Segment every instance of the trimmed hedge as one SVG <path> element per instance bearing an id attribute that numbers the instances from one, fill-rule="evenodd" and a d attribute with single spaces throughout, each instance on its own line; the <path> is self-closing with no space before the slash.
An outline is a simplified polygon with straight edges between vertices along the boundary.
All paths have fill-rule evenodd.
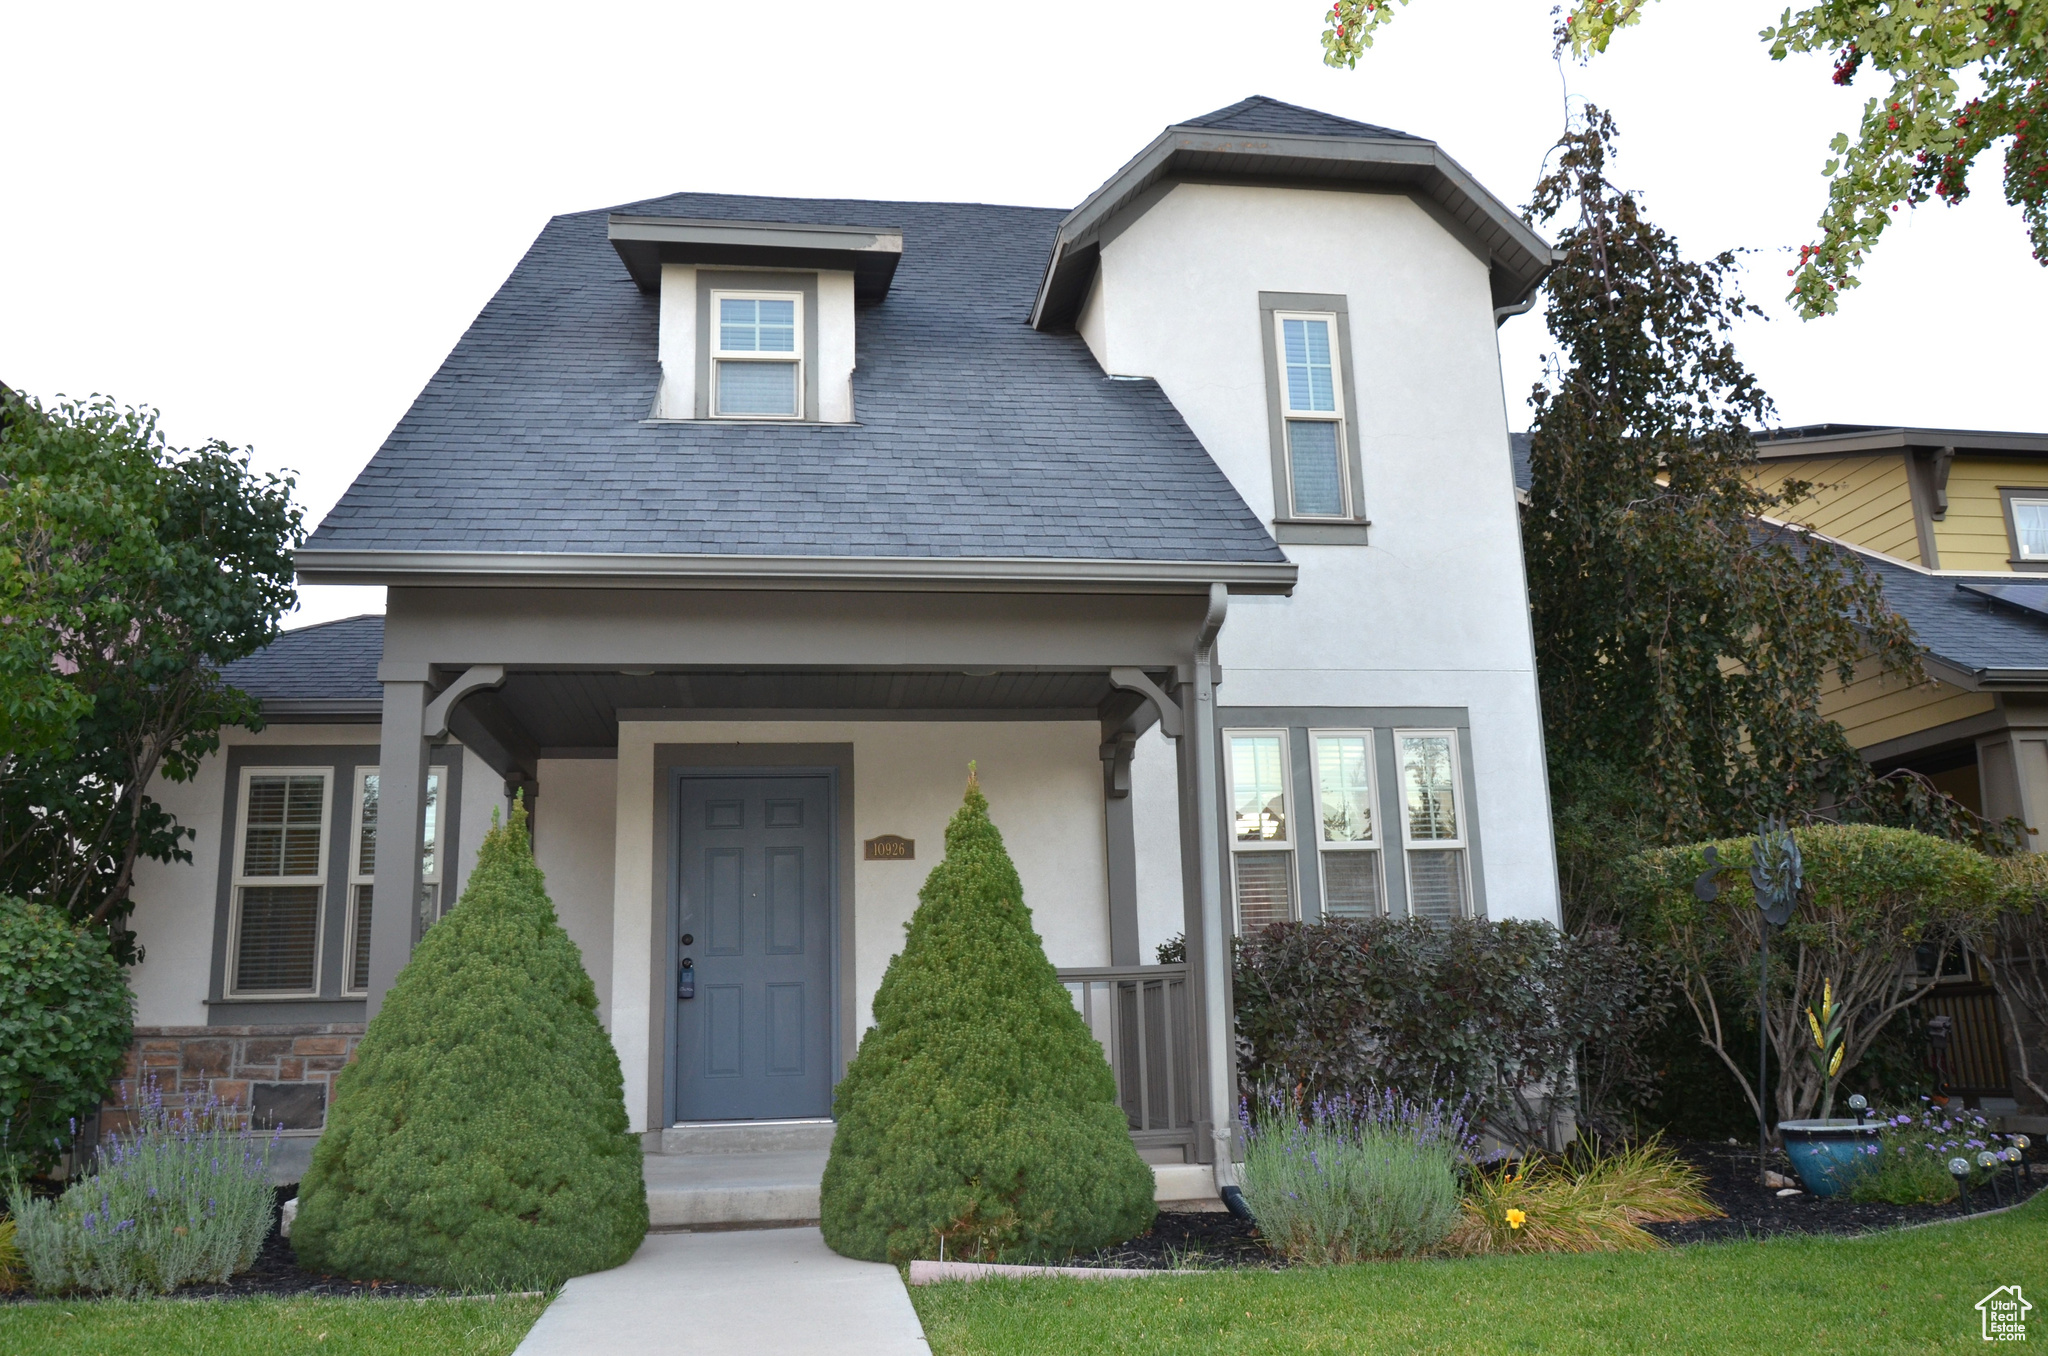
<path id="1" fill-rule="evenodd" d="M 628 1130 L 620 1063 L 597 1018 L 594 986 L 556 917 L 531 851 L 523 805 L 516 805 L 510 821 L 487 834 L 459 905 L 422 939 L 366 1033 L 354 1060 L 336 1081 L 334 1105 L 301 1190 L 292 1243 L 302 1263 L 316 1270 L 453 1287 L 546 1286 L 625 1262 L 643 1238 L 648 1222 L 640 1143 Z"/>
<path id="2" fill-rule="evenodd" d="M 34 1174 L 49 1167 L 72 1144 L 72 1121 L 92 1115 L 119 1072 L 132 1035 L 133 997 L 102 933 L 80 930 L 60 911 L 11 897 L 0 896 L 0 1177 Z"/>
<path id="3" fill-rule="evenodd" d="M 2000 911 L 2002 878 L 1997 860 L 1966 847 L 1914 831 L 1874 826 L 1822 824 L 1795 829 L 1805 881 L 1787 926 L 1772 936 L 1767 1031 L 1777 1072 L 1775 1090 L 1765 1090 L 1775 1120 L 1810 1116 L 1823 1097 L 1826 1081 L 1806 1055 L 1812 1043 L 1808 1018 L 1828 987 L 1845 1012 L 1841 1077 L 1849 1074 L 1890 1022 L 1929 986 L 1911 966 L 1916 947 L 1927 943 L 1941 949 L 1980 941 Z M 1628 871 L 1659 942 L 1674 962 L 1702 1041 L 1719 1055 L 1756 1107 L 1754 1026 L 1742 1049 L 1735 1043 L 1742 1012 L 1756 1012 L 1759 913 L 1747 872 L 1754 840 L 1743 838 L 1714 842 L 1721 870 L 1718 897 L 1701 902 L 1693 888 L 1707 866 L 1704 843 L 1656 850 L 1634 858 Z"/>
<path id="4" fill-rule="evenodd" d="M 1148 1228 L 1154 1216 L 1154 1177 L 1132 1145 L 1111 1072 L 1035 935 L 1020 883 L 977 783 L 970 779 L 963 804 L 946 831 L 946 857 L 927 878 L 902 951 L 891 961 L 874 1000 L 874 1020 L 835 1095 L 836 1135 L 822 1185 L 822 1227 L 827 1244 L 844 1255 L 880 1261 L 937 1257 L 943 1244 L 948 1259 L 1018 1260 L 1060 1256 L 1120 1241 Z"/>

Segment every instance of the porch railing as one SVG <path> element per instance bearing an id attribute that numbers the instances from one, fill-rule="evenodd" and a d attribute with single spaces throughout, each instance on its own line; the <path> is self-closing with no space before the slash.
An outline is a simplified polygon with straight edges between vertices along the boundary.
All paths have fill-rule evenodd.
<path id="1" fill-rule="evenodd" d="M 1102 1046 L 1116 1080 L 1118 1095 L 1134 1140 L 1141 1150 L 1169 1151 L 1178 1148 L 1190 1159 L 1195 1146 L 1196 1072 L 1194 1026 L 1186 964 L 1062 969 L 1058 971 L 1085 1023 Z"/>

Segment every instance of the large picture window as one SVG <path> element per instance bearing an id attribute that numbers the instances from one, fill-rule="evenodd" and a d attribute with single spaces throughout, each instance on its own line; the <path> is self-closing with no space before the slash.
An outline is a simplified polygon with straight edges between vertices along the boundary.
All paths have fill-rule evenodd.
<path id="1" fill-rule="evenodd" d="M 1396 730 L 1409 906 L 1411 916 L 1435 922 L 1446 922 L 1470 915 L 1466 851 L 1460 790 L 1458 736 L 1455 730 Z"/>
<path id="2" fill-rule="evenodd" d="M 331 768 L 246 768 L 242 773 L 230 921 L 230 996 L 314 996 L 318 991 L 327 844 L 326 836 L 333 777 Z"/>
<path id="3" fill-rule="evenodd" d="M 367 993 L 369 986 L 369 954 L 374 887 L 379 799 L 378 768 L 357 768 L 354 824 L 349 863 L 350 908 L 346 943 L 350 966 L 344 993 L 351 996 Z M 438 832 L 443 801 L 444 769 L 437 765 L 428 768 L 422 843 L 422 889 L 420 908 L 423 929 L 438 920 L 444 910 Z"/>
<path id="4" fill-rule="evenodd" d="M 1319 863 L 1323 913 L 1327 917 L 1370 918 L 1386 914 L 1376 800 L 1375 753 L 1372 730 L 1310 730 L 1310 746 L 1317 803 L 1317 859 Z"/>
<path id="5" fill-rule="evenodd" d="M 802 294 L 712 291 L 712 413 L 719 417 L 801 419 L 804 415 Z"/>
<path id="6" fill-rule="evenodd" d="M 1227 736 L 1233 882 L 1239 935 L 1246 935 L 1270 924 L 1292 920 L 1295 913 L 1293 894 L 1293 827 L 1288 786 L 1287 732 L 1279 730 L 1230 731 Z"/>

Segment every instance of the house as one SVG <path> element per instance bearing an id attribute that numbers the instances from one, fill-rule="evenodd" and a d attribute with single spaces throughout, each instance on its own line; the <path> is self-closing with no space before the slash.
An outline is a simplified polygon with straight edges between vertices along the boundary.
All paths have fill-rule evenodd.
<path id="1" fill-rule="evenodd" d="M 150 866 L 139 885 L 138 1062 L 241 1096 L 316 1135 L 329 1080 L 422 934 L 458 897 L 481 835 L 515 790 L 533 807 L 537 852 L 563 924 L 582 951 L 623 1066 L 632 1125 L 658 1150 L 681 1124 L 817 1121 L 852 1050 L 973 762 L 1022 877 L 1038 930 L 1112 1057 L 1139 1145 L 1154 1162 L 1228 1176 L 1233 1092 L 1229 938 L 1279 919 L 1371 915 L 1558 919 L 1543 749 L 1495 329 L 1551 266 L 1551 248 L 1431 141 L 1257 97 L 1168 128 L 1072 211 L 967 204 L 759 198 L 687 193 L 553 219 L 296 559 L 302 582 L 385 585 L 387 613 L 293 631 L 228 675 L 265 702 L 264 732 L 233 731 L 199 778 L 159 793 L 199 837 L 190 866 Z M 1184 934 L 1186 963 L 1146 964 Z"/>

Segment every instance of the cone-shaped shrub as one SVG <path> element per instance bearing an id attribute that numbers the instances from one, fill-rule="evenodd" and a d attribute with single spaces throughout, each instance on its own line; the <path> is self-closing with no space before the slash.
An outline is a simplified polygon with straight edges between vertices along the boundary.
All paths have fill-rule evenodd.
<path id="1" fill-rule="evenodd" d="M 429 931 L 396 981 L 351 1063 L 338 1078 L 328 1122 L 302 1186 L 292 1243 L 302 1263 L 318 1271 L 466 1288 L 551 1284 L 627 1261 L 648 1225 L 640 1144 L 628 1131 L 620 1063 L 596 1016 L 596 995 L 577 948 L 559 925 L 532 854 L 523 805 L 515 805 L 510 822 L 489 831 L 459 905 Z"/>
<path id="2" fill-rule="evenodd" d="M 1147 1229 L 1154 1215 L 1154 1178 L 1132 1146 L 1110 1069 L 1034 934 L 1019 879 L 977 784 L 970 778 L 964 803 L 946 831 L 946 855 L 924 884 L 903 950 L 890 963 L 874 1001 L 874 1020 L 834 1097 L 838 1128 L 822 1184 L 822 1227 L 827 1244 L 847 1256 L 889 1261 L 938 1256 L 942 1237 L 948 1259 L 1014 1260 L 1058 1256 L 1119 1241 Z"/>

